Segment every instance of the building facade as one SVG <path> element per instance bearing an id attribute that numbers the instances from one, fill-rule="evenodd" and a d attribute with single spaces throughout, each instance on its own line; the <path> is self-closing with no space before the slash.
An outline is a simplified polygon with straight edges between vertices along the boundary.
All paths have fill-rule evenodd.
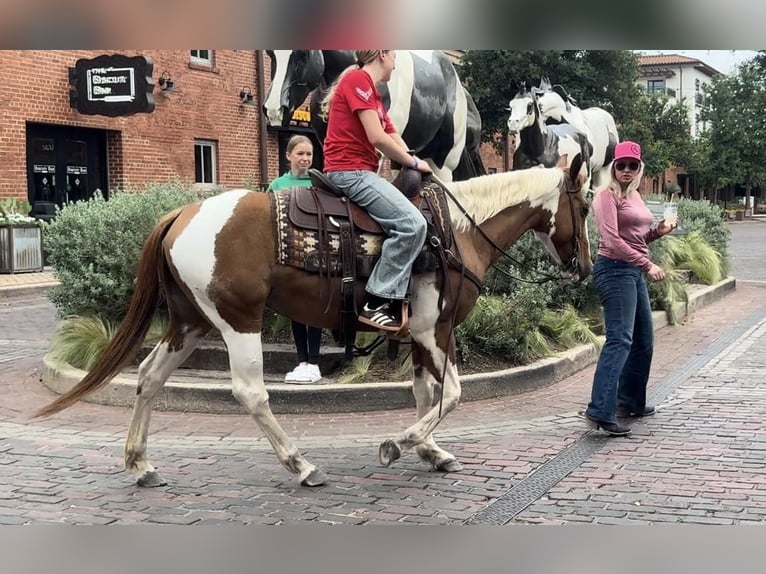
<path id="1" fill-rule="evenodd" d="M 203 188 L 212 186 L 262 188 L 287 168 L 284 151 L 287 140 L 296 132 L 313 137 L 307 105 L 296 112 L 290 126 L 268 129 L 261 106 L 270 82 L 270 60 L 262 50 L 112 51 L 25 51 L 0 51 L 0 85 L 4 87 L 0 100 L 0 198 L 28 199 L 34 215 L 44 217 L 55 211 L 55 205 L 90 198 L 99 191 L 107 195 L 117 190 L 141 189 L 149 182 L 179 181 Z M 482 156 L 490 172 L 504 169 L 502 158 L 485 145 Z"/>
<path id="2" fill-rule="evenodd" d="M 697 138 L 707 129 L 700 116 L 705 99 L 705 91 L 712 78 L 721 73 L 700 60 L 677 54 L 662 54 L 664 55 L 638 56 L 640 74 L 639 83 L 648 93 L 665 95 L 670 99 L 683 103 L 686 107 L 690 125 L 690 137 Z M 677 189 L 682 196 L 700 198 L 700 193 L 696 186 L 694 176 L 681 168 L 671 168 L 665 172 L 664 177 L 646 178 L 643 183 L 645 193 L 662 194 L 667 190 Z"/>

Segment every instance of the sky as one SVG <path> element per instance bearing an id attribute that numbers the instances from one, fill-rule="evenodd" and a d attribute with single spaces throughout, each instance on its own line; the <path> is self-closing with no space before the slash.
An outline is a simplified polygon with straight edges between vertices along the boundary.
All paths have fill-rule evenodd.
<path id="1" fill-rule="evenodd" d="M 697 59 L 707 64 L 720 72 L 726 74 L 731 73 L 738 64 L 745 60 L 752 58 L 758 52 L 750 50 L 635 50 L 647 55 L 672 54 L 678 54 Z"/>

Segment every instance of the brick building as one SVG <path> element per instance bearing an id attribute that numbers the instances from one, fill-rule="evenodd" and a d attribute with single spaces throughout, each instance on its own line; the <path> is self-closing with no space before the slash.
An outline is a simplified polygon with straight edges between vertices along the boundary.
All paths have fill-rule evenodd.
<path id="1" fill-rule="evenodd" d="M 179 180 L 199 186 L 254 187 L 269 182 L 285 169 L 283 147 L 293 132 L 313 134 L 304 117 L 282 129 L 268 129 L 260 107 L 270 81 L 270 59 L 260 50 L 115 51 L 28 51 L 0 51 L 0 154 L 0 198 L 28 199 L 36 216 L 52 212 L 53 205 L 91 197 L 98 188 L 108 194 L 119 189 L 141 188 L 148 182 Z M 490 171 L 501 171 L 508 166 L 486 145 L 481 155 Z M 144 71 L 114 64 L 126 60 L 148 59 L 152 64 Z M 81 107 L 85 101 L 95 101 L 96 113 Z M 145 107 L 138 111 L 132 107 L 143 96 Z M 87 63 L 95 58 L 97 63 L 86 71 Z M 101 56 L 110 56 L 106 65 L 101 62 Z"/>

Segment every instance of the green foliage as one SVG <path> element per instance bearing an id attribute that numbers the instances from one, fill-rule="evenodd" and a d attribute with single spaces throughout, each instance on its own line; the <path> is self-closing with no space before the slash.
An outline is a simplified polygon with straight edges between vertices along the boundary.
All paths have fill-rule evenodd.
<path id="1" fill-rule="evenodd" d="M 88 370 L 92 367 L 111 341 L 118 328 L 118 324 L 110 320 L 106 320 L 96 316 L 68 316 L 60 324 L 58 330 L 51 342 L 51 353 L 54 360 L 82 370 Z M 153 321 L 145 339 L 145 343 L 155 343 L 159 341 L 166 330 L 168 325 L 168 319 L 157 315 Z"/>
<path id="2" fill-rule="evenodd" d="M 61 284 L 53 289 L 51 298 L 61 317 L 70 315 L 98 316 L 105 319 L 120 320 L 125 313 L 134 289 L 135 271 L 145 239 L 160 217 L 177 207 L 194 201 L 196 197 L 193 191 L 178 184 L 149 185 L 146 190 L 138 193 L 116 192 L 108 201 L 96 194 L 92 199 L 66 205 L 60 211 L 56 219 L 46 224 L 44 230 L 44 245 Z"/>
<path id="3" fill-rule="evenodd" d="M 51 353 L 54 360 L 67 364 L 79 369 L 88 370 L 92 367 L 110 342 L 116 330 L 116 326 L 114 322 L 102 319 L 96 316 L 70 316 L 61 322 L 58 332 L 54 336 L 51 343 Z"/>
<path id="4" fill-rule="evenodd" d="M 760 64 L 760 56 L 750 62 L 740 65 L 734 73 L 713 78 L 705 93 L 705 100 L 701 116 L 709 128 L 704 135 L 704 145 L 707 152 L 706 161 L 700 165 L 700 180 L 719 188 L 739 183 L 749 186 L 766 184 L 766 164 L 763 160 L 766 155 L 766 140 L 763 136 L 766 131 L 766 71 Z"/>
<path id="5" fill-rule="evenodd" d="M 711 285 L 722 280 L 723 276 L 722 261 L 720 253 L 710 246 L 703 237 L 701 232 L 697 230 L 692 232 L 685 236 L 675 237 L 669 237 L 666 243 L 665 255 L 662 263 L 669 268 L 691 271 L 697 280 L 704 284 Z"/>
<path id="6" fill-rule="evenodd" d="M 720 255 L 721 265 L 721 273 L 725 276 L 728 272 L 729 266 L 728 255 L 731 231 L 724 221 L 721 208 L 714 204 L 704 201 L 681 199 L 678 203 L 678 213 L 679 219 L 689 234 L 698 232 L 708 245 Z"/>
<path id="7" fill-rule="evenodd" d="M 601 107 L 612 113 L 619 126 L 631 116 L 633 103 L 642 91 L 636 83 L 638 76 L 637 56 L 629 50 L 469 50 L 462 58 L 460 71 L 462 79 L 475 101 L 482 119 L 482 136 L 484 141 L 492 141 L 494 134 L 505 132 L 508 113 L 506 107 L 518 90 L 520 83 L 526 81 L 538 86 L 541 77 L 547 76 L 553 84 L 563 85 L 569 94 L 577 100 L 579 107 L 584 108 L 596 106 Z"/>
<path id="8" fill-rule="evenodd" d="M 463 361 L 470 361 L 472 357 L 482 355 L 500 357 L 512 364 L 524 364 L 542 356 L 538 348 L 533 347 L 533 335 L 540 324 L 545 310 L 544 302 L 537 297 L 534 289 L 520 289 L 512 298 L 506 295 L 481 297 L 471 313 L 455 332 L 460 356 Z"/>
<path id="9" fill-rule="evenodd" d="M 588 343 L 600 345 L 600 341 L 590 328 L 586 320 L 579 316 L 576 309 L 570 305 L 566 305 L 561 309 L 547 309 L 543 315 L 540 331 L 559 349 L 566 349 Z"/>
<path id="10" fill-rule="evenodd" d="M 29 202 L 25 200 L 19 200 L 15 198 L 5 198 L 0 201 L 0 224 L 5 225 L 27 225 L 32 224 L 39 225 L 43 222 L 27 215 L 31 209 Z"/>

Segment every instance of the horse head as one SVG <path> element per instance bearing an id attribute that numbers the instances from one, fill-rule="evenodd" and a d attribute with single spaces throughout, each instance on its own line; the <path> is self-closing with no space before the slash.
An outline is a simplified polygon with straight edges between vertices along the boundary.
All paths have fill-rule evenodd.
<path id="1" fill-rule="evenodd" d="M 578 153 L 567 168 L 567 156 L 562 156 L 557 165 L 564 173 L 560 189 L 558 207 L 553 217 L 544 221 L 534 229 L 537 238 L 542 242 L 553 257 L 561 266 L 564 275 L 575 280 L 583 280 L 591 274 L 592 263 L 588 233 L 587 218 L 590 206 L 586 197 L 588 176 L 587 165 Z"/>
<path id="2" fill-rule="evenodd" d="M 521 88 L 510 102 L 507 109 L 510 113 L 507 122 L 508 130 L 510 134 L 519 134 L 524 129 L 532 126 L 538 121 L 539 115 L 538 101 L 534 92 L 527 89 L 527 85 L 523 84 Z"/>
<path id="3" fill-rule="evenodd" d="M 319 86 L 324 68 L 324 61 L 322 52 L 318 50 L 267 50 L 271 63 L 272 82 L 264 101 L 263 110 L 270 126 L 288 126 L 294 112 L 306 99 L 310 92 Z"/>
<path id="4" fill-rule="evenodd" d="M 545 120 L 551 120 L 557 123 L 564 121 L 566 114 L 571 111 L 571 105 L 568 99 L 568 96 L 561 86 L 551 86 L 549 80 L 547 86 L 540 94 L 538 99 L 540 108 L 540 113 Z"/>

